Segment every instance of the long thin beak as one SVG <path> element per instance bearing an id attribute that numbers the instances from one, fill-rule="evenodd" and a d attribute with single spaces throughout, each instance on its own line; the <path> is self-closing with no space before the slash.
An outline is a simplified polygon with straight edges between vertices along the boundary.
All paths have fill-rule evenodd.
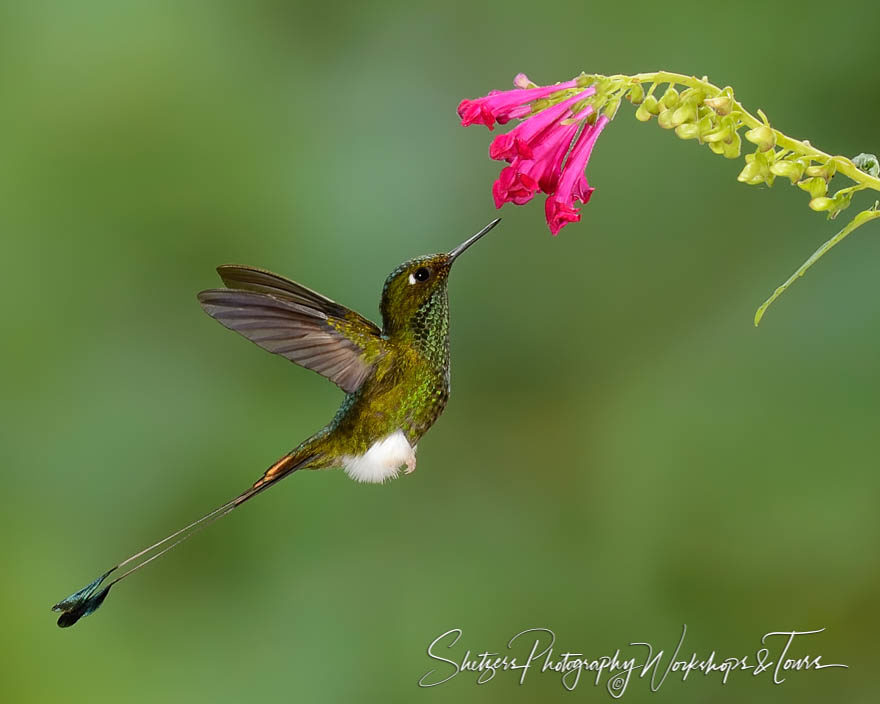
<path id="1" fill-rule="evenodd" d="M 472 236 L 448 253 L 450 264 L 461 254 L 466 250 L 474 243 L 495 227 L 501 220 L 501 218 L 497 218 L 491 222 L 476 234 Z"/>

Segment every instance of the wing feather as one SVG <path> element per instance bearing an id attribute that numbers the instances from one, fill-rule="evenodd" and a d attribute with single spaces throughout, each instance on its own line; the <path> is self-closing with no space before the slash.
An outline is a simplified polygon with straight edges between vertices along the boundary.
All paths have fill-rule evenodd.
<path id="1" fill-rule="evenodd" d="M 217 269 L 228 288 L 202 291 L 198 297 L 203 309 L 224 326 L 237 332 L 261 347 L 325 376 L 349 393 L 355 391 L 372 370 L 376 361 L 384 354 L 384 342 L 378 327 L 355 312 L 307 288 L 268 271 L 235 265 L 226 265 Z"/>

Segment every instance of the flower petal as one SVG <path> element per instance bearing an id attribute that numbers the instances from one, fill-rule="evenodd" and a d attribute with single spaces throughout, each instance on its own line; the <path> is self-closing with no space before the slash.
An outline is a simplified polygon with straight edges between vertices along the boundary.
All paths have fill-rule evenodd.
<path id="1" fill-rule="evenodd" d="M 506 201 L 521 205 L 531 200 L 538 189 L 538 184 L 531 176 L 520 169 L 520 164 L 516 163 L 501 170 L 498 179 L 493 183 L 492 192 L 496 208 L 500 208 Z"/>
<path id="2" fill-rule="evenodd" d="M 517 144 L 528 145 L 528 150 L 534 149 L 534 142 L 546 138 L 555 129 L 562 127 L 560 121 L 570 116 L 571 108 L 574 104 L 586 98 L 595 93 L 595 87 L 591 86 L 585 90 L 528 118 L 508 133 L 496 136 L 490 146 L 490 155 L 492 159 L 510 161 L 518 156 L 525 158 L 532 158 L 521 148 L 517 149 Z M 593 109 L 589 107 L 578 115 L 587 116 Z"/>
<path id="3" fill-rule="evenodd" d="M 585 125 L 566 161 L 559 183 L 558 191 L 560 196 L 570 200 L 578 199 L 585 203 L 589 198 L 585 191 L 592 192 L 584 177 L 584 171 L 589 160 L 592 150 L 599 135 L 609 121 L 606 115 L 601 115 L 594 125 Z"/>
<path id="4" fill-rule="evenodd" d="M 579 211 L 570 205 L 564 202 L 557 197 L 550 195 L 545 202 L 545 216 L 550 230 L 553 235 L 557 235 L 561 228 L 571 222 L 579 222 L 581 217 Z"/>
<path id="5" fill-rule="evenodd" d="M 458 113 L 463 126 L 468 126 L 472 124 L 484 124 L 491 129 L 495 121 L 503 124 L 514 118 L 525 117 L 531 110 L 527 103 L 577 86 L 577 79 L 558 84 L 533 88 L 520 88 L 508 91 L 491 91 L 488 95 L 478 99 L 461 101 L 458 107 Z"/>

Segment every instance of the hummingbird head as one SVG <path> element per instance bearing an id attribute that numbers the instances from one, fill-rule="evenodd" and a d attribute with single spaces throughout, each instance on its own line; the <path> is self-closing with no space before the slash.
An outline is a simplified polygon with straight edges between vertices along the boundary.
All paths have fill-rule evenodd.
<path id="1" fill-rule="evenodd" d="M 420 329 L 441 324 L 445 327 L 448 316 L 447 291 L 448 276 L 453 263 L 463 252 L 500 222 L 498 218 L 449 252 L 423 256 L 406 261 L 389 274 L 384 285 L 380 307 L 386 335 L 415 327 L 417 333 Z"/>

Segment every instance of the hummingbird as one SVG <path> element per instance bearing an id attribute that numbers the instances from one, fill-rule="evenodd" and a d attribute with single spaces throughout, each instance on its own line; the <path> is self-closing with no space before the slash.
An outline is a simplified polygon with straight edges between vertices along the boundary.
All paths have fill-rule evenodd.
<path id="1" fill-rule="evenodd" d="M 347 395 L 330 423 L 273 463 L 253 485 L 234 498 L 181 529 L 110 568 L 90 584 L 54 605 L 60 627 L 69 627 L 102 606 L 111 587 L 297 470 L 341 468 L 356 482 L 380 483 L 416 469 L 416 445 L 445 409 L 450 392 L 448 279 L 452 266 L 459 256 L 500 222 L 499 217 L 449 252 L 418 257 L 404 262 L 389 274 L 383 286 L 380 306 L 382 329 L 356 312 L 300 284 L 260 268 L 225 264 L 216 269 L 226 287 L 201 291 L 197 297 L 206 314 L 266 350 L 316 372 L 338 385 Z M 109 576 L 125 567 L 129 568 L 102 587 Z"/>

